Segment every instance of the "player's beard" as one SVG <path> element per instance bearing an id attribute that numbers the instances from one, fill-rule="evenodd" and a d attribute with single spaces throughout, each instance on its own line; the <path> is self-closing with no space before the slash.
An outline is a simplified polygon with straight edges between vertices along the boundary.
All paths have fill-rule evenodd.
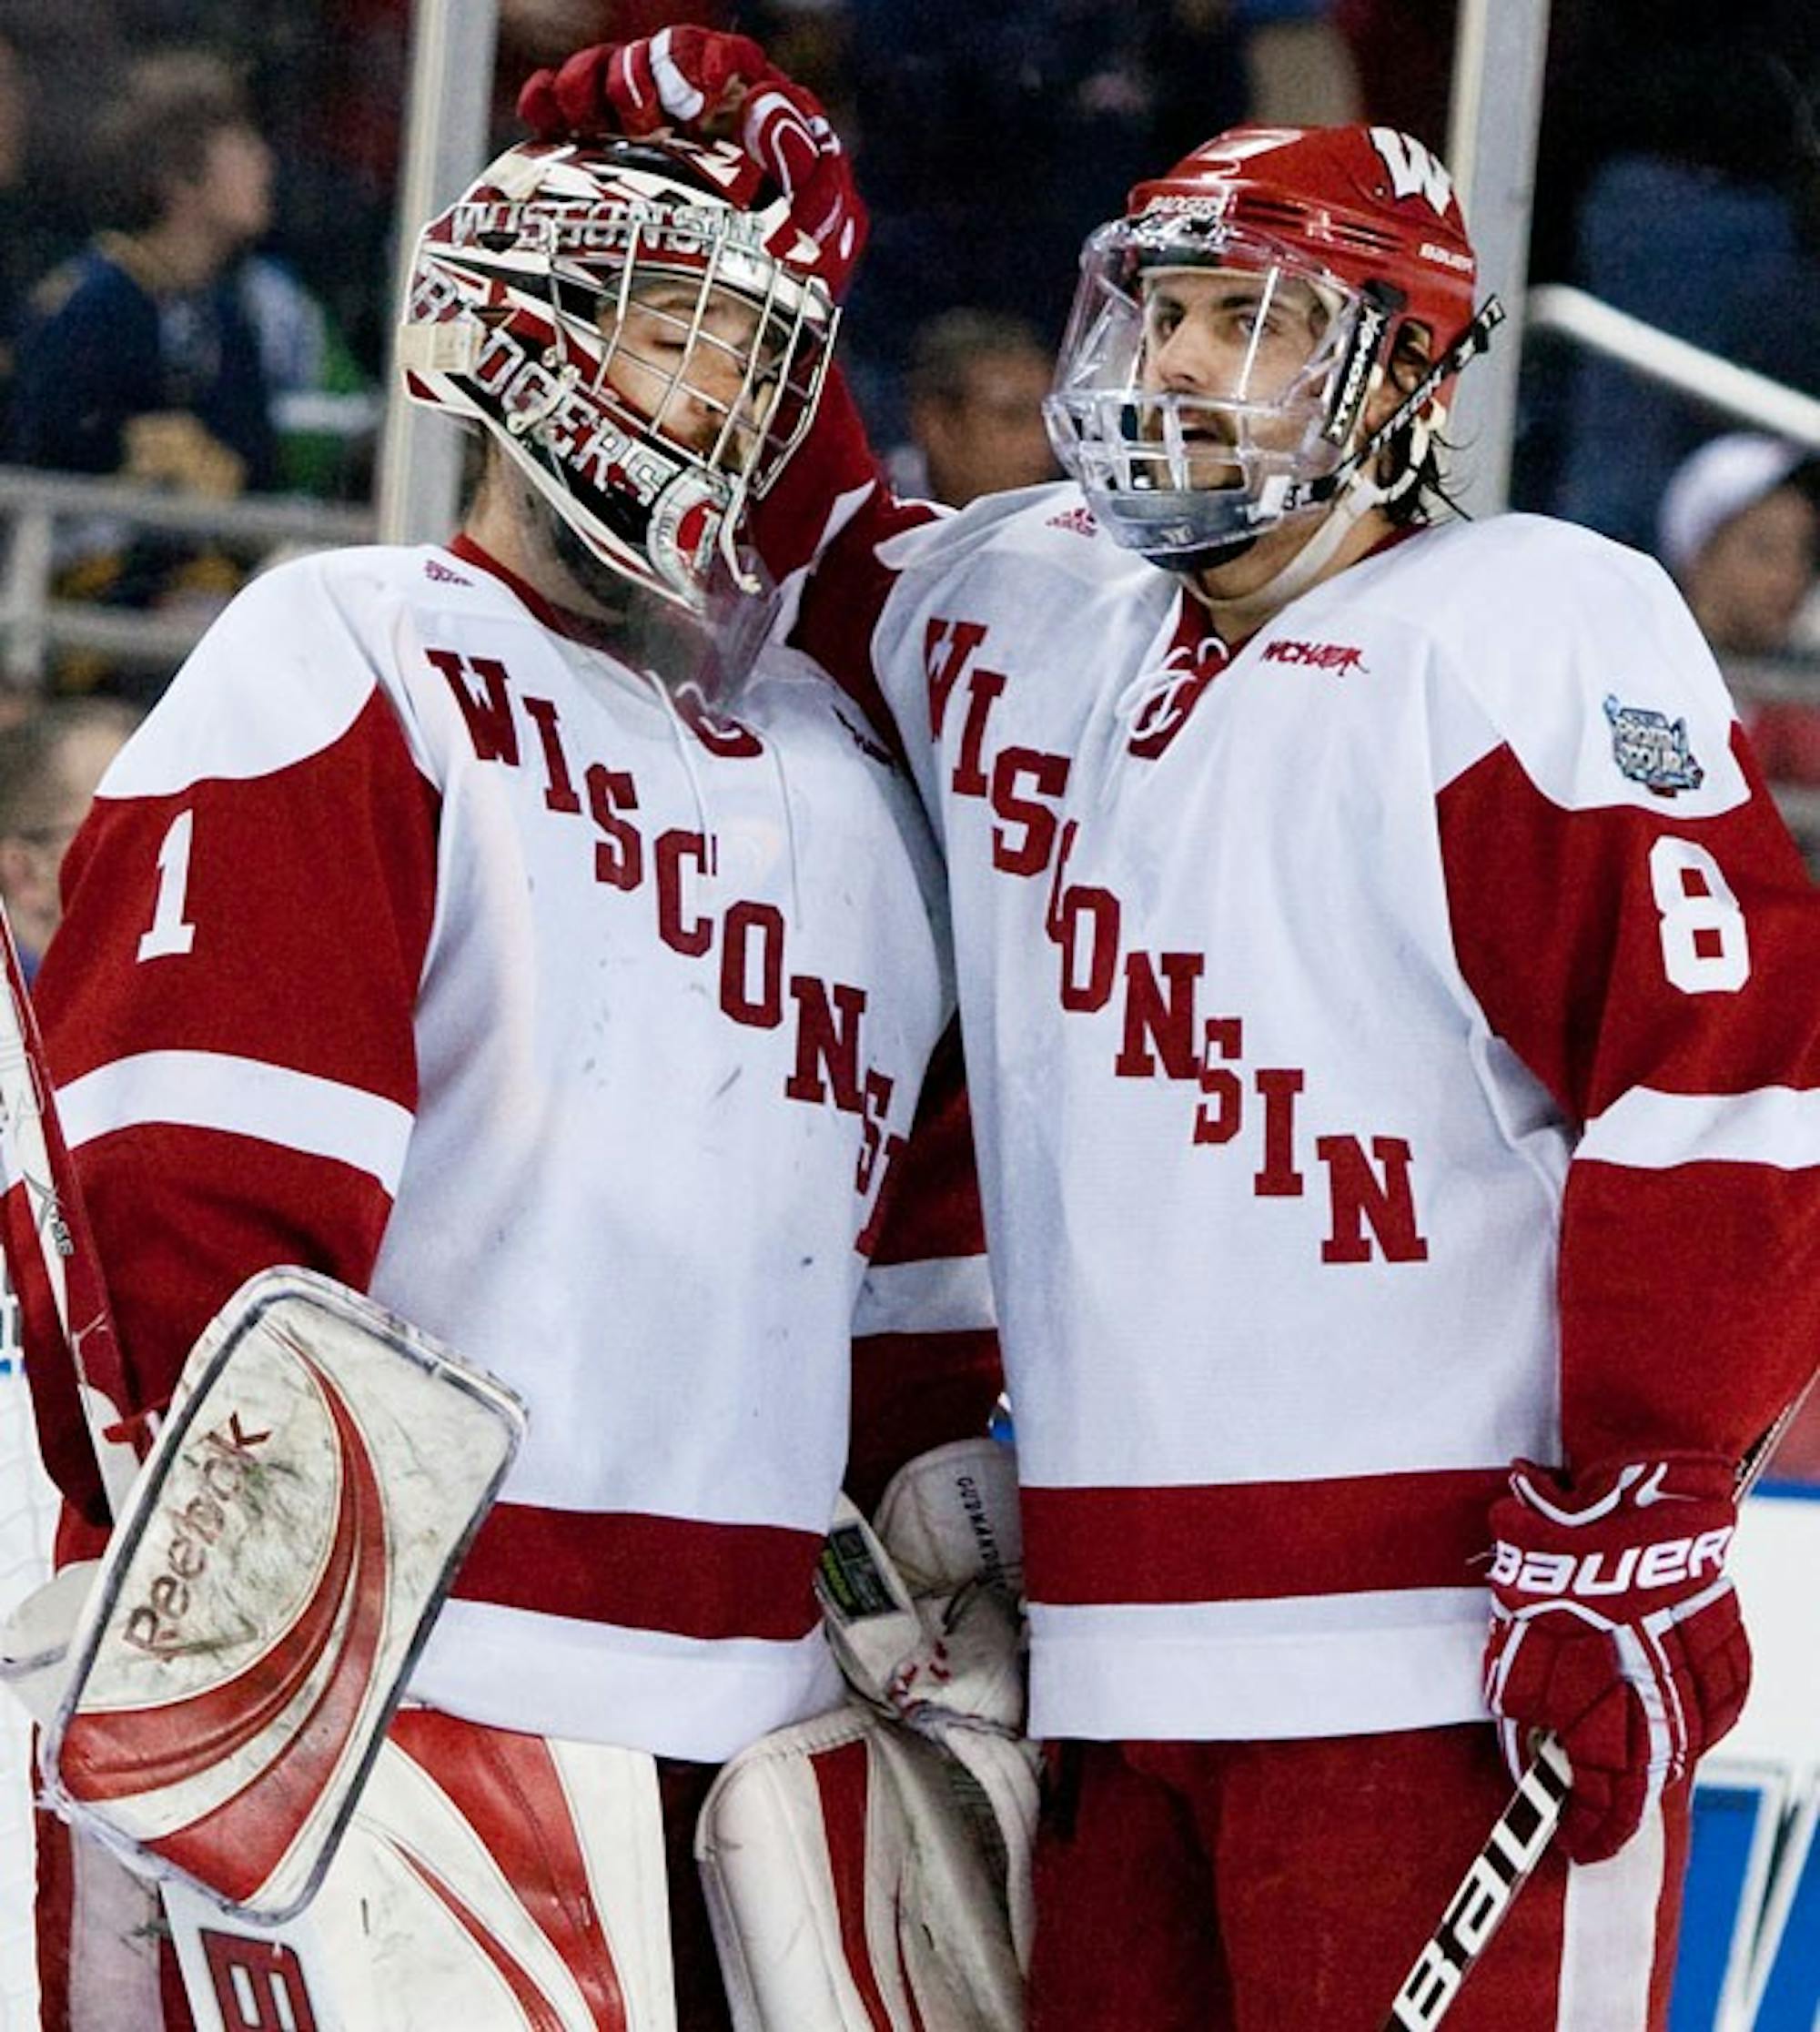
<path id="1" fill-rule="evenodd" d="M 617 629 L 626 624 L 636 603 L 658 603 L 653 597 L 593 552 L 555 507 L 536 489 L 527 486 L 523 491 L 528 510 L 541 521 L 549 548 L 608 628 Z"/>
<path id="2" fill-rule="evenodd" d="M 622 661 L 657 678 L 672 692 L 691 686 L 711 703 L 725 705 L 743 684 L 767 631 L 773 601 L 735 591 L 730 581 L 710 586 L 706 614 L 695 615 L 633 581 L 593 552 L 539 489 L 524 487 L 525 511 L 540 521 L 549 548 L 593 610 L 582 618 L 602 646 Z"/>

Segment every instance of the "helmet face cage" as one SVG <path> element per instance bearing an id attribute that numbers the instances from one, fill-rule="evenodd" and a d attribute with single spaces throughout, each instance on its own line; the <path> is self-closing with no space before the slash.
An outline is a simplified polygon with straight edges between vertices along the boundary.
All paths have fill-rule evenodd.
<path id="1" fill-rule="evenodd" d="M 590 554 L 630 581 L 701 614 L 715 578 L 753 579 L 742 546 L 745 504 L 773 481 L 813 420 L 837 314 L 780 197 L 766 203 L 754 169 L 736 149 L 667 141 L 662 144 L 531 144 L 511 150 L 420 237 L 399 352 L 413 398 L 480 421 L 552 506 Z"/>
<path id="2" fill-rule="evenodd" d="M 1057 455 L 1117 538 L 1157 558 L 1186 556 L 1241 540 L 1293 509 L 1309 482 L 1335 471 L 1343 455 L 1357 376 L 1349 372 L 1361 311 L 1361 293 L 1336 275 L 1253 233 L 1168 215 L 1104 227 L 1087 243 L 1081 280 L 1045 414 Z M 1218 391 L 1165 388 L 1156 371 L 1155 355 L 1181 304 L 1212 299 L 1233 339 Z"/>
<path id="3" fill-rule="evenodd" d="M 1444 417 L 1452 372 L 1439 374 L 1410 413 L 1363 430 L 1360 418 L 1406 331 L 1419 331 L 1427 357 L 1460 365 L 1453 350 L 1472 328 L 1476 262 L 1449 176 L 1419 143 L 1390 128 L 1356 126 L 1323 128 L 1238 127 L 1212 139 L 1132 195 L 1127 216 L 1090 238 L 1046 418 L 1058 456 L 1114 540 L 1165 563 L 1233 547 L 1292 515 L 1320 511 L 1345 492 L 1383 501 L 1413 486 L 1422 447 Z M 1164 388 L 1144 305 L 1177 268 L 1249 277 L 1259 326 L 1276 310 L 1316 305 L 1295 369 L 1280 371 L 1284 340 L 1249 357 L 1227 331 L 1217 351 L 1218 387 L 1186 389 L 1207 376 L 1171 372 L 1176 392 Z M 1405 445 L 1398 473 L 1382 474 L 1375 456 L 1389 444 Z M 1205 288 L 1183 293 L 1206 307 Z"/>
<path id="4" fill-rule="evenodd" d="M 753 260 L 750 251 L 718 237 L 697 266 L 646 250 L 642 236 L 675 229 L 663 216 L 634 211 L 626 217 L 634 246 L 619 266 L 612 298 L 598 299 L 592 318 L 605 344 L 602 359 L 606 396 L 658 441 L 744 493 L 763 495 L 809 427 L 825 367 L 834 313 L 818 284 L 807 288 L 774 262 Z"/>

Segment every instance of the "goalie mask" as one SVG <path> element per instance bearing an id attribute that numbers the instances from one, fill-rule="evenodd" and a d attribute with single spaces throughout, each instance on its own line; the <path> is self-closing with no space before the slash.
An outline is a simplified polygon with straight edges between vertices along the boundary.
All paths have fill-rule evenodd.
<path id="1" fill-rule="evenodd" d="M 1390 128 L 1355 126 L 1323 129 L 1240 127 L 1201 146 L 1160 179 L 1136 187 L 1125 217 L 1096 231 L 1083 248 L 1080 281 L 1045 414 L 1057 454 L 1115 541 L 1163 564 L 1191 569 L 1292 516 L 1321 511 L 1347 493 L 1353 514 L 1413 487 L 1456 373 L 1502 315 L 1493 301 L 1473 316 L 1475 258 L 1447 171 L 1418 143 Z M 1406 333 L 1419 338 L 1429 369 L 1391 416 L 1367 437 L 1360 419 Z M 1377 454 L 1400 435 L 1406 440 L 1394 479 L 1380 480 Z"/>
<path id="2" fill-rule="evenodd" d="M 398 348 L 407 391 L 415 400 L 479 421 L 540 491 L 591 561 L 698 616 L 728 578 L 747 591 L 758 586 L 742 542 L 746 503 L 773 481 L 811 421 L 837 316 L 824 285 L 811 273 L 816 250 L 790 220 L 788 202 L 737 147 L 665 139 L 521 144 L 510 149 L 420 236 Z"/>

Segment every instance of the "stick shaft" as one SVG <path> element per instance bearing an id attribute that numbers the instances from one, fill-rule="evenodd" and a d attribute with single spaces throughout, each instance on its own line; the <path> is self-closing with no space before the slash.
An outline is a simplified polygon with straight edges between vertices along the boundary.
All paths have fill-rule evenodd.
<path id="1" fill-rule="evenodd" d="M 46 1054 L 11 928 L 0 905 L 0 960 L 4 960 L 5 993 L 0 995 L 0 1118 L 8 1187 L 19 1187 L 23 1203 L 10 1207 L 3 1231 L 7 1266 L 23 1309 L 35 1329 L 27 1365 L 49 1360 L 65 1366 L 75 1389 L 111 1512 L 117 1517 L 135 1470 L 131 1449 L 103 1435 L 123 1417 L 123 1366 L 113 1313 L 72 1160 L 61 1128 Z M 46 1349 L 43 1339 L 53 1325 L 61 1348 Z M 49 1313 L 30 1302 L 35 1293 L 47 1293 Z"/>
<path id="2" fill-rule="evenodd" d="M 1500 1926 L 1558 1826 L 1569 1788 L 1569 1768 L 1564 1753 L 1553 1735 L 1544 1735 L 1509 1804 L 1499 1817 L 1399 1992 L 1382 2032 L 1430 2032 L 1441 2023 L 1470 1970 Z"/>

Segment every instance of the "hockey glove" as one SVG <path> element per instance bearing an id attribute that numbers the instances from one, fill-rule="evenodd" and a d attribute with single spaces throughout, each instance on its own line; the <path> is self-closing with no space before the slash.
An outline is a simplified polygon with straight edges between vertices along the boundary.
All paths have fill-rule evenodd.
<path id="1" fill-rule="evenodd" d="M 1591 1470 L 1569 1486 L 1553 1471 L 1519 1461 L 1510 1474 L 1511 1493 L 1493 1504 L 1492 1625 L 1485 1658 L 1484 1688 L 1512 1774 L 1522 1774 L 1532 1731 L 1552 1731 L 1572 1765 L 1572 1786 L 1559 1838 L 1572 1861 L 1589 1864 L 1613 1855 L 1631 1838 L 1663 1787 L 1681 1780 L 1737 1720 L 1750 1683 L 1750 1653 L 1734 1591 L 1722 1570 L 1736 1521 L 1734 1466 L 1710 1454 L 1675 1454 L 1650 1462 Z"/>
<path id="2" fill-rule="evenodd" d="M 836 298 L 844 294 L 865 242 L 868 220 L 845 152 L 816 98 L 770 65 L 758 43 L 743 36 L 682 25 L 623 45 L 597 45 L 572 55 L 559 69 L 535 72 L 521 92 L 518 113 L 538 137 L 546 139 L 617 134 L 640 136 L 665 128 L 699 141 L 734 132 L 743 151 L 787 195 L 794 221 L 820 248 L 819 272 Z"/>
<path id="3" fill-rule="evenodd" d="M 621 45 L 599 44 L 572 54 L 559 68 L 536 71 L 520 92 L 519 116 L 542 139 L 620 134 L 641 136 L 666 127 L 703 139 L 735 111 L 746 90 L 772 69 L 760 45 L 748 37 L 682 25 L 649 38 Z"/>

